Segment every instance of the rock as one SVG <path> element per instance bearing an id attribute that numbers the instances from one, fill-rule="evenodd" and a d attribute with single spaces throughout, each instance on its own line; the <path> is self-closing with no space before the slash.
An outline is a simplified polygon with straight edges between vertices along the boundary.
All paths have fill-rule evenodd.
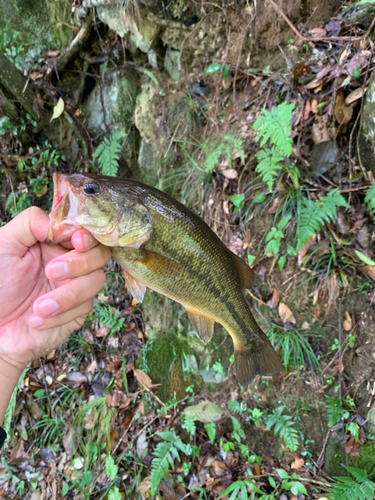
<path id="1" fill-rule="evenodd" d="M 366 94 L 361 118 L 360 133 L 358 138 L 359 148 L 359 156 L 363 167 L 367 170 L 371 170 L 374 168 L 375 156 L 375 129 L 374 125 L 375 121 L 375 75 L 373 72 Z"/>
<path id="2" fill-rule="evenodd" d="M 332 141 L 326 141 L 315 145 L 313 151 L 311 162 L 311 170 L 318 173 L 322 174 L 326 172 L 336 164 L 338 160 L 338 150 Z"/>
<path id="3" fill-rule="evenodd" d="M 127 134 L 134 121 L 134 111 L 136 99 L 139 89 L 139 82 L 136 73 L 129 69 L 123 69 L 123 70 L 106 73 L 104 79 L 104 83 L 98 83 L 87 99 L 86 103 L 87 127 L 91 135 L 95 136 L 99 136 L 110 131 L 121 131 Z"/>
<path id="4" fill-rule="evenodd" d="M 0 0 L 0 31 L 6 32 L 9 38 L 14 40 L 9 43 L 9 49 L 14 48 L 19 51 L 18 58 L 22 66 L 27 67 L 39 56 L 42 50 L 60 49 L 66 46 L 77 32 L 69 27 L 75 24 L 69 3 L 57 2 L 54 0 L 35 0 L 31 1 L 19 0 L 7 1 L 9 0 Z"/>
<path id="5" fill-rule="evenodd" d="M 177 80 L 181 77 L 180 54 L 179 50 L 174 50 L 168 47 L 165 57 L 164 62 L 164 66 L 166 70 L 170 76 L 173 80 Z"/>
<path id="6" fill-rule="evenodd" d="M 155 44 L 158 38 L 160 27 L 139 10 L 139 5 L 133 13 L 130 9 L 130 4 L 124 5 L 124 3 L 114 0 L 85 0 L 82 5 L 87 8 L 95 6 L 97 14 L 101 21 L 107 25 L 112 30 L 121 37 L 129 35 L 131 41 L 135 47 L 146 54 Z"/>

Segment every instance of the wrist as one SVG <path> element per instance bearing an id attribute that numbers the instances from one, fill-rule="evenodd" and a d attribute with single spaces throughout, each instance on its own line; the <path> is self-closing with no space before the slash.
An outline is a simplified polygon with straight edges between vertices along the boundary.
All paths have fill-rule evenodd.
<path id="1" fill-rule="evenodd" d="M 0 357 L 0 389 L 1 387 L 0 396 L 0 426 L 3 424 L 6 411 L 14 389 L 16 386 L 20 376 L 22 372 L 22 370 L 7 362 Z"/>

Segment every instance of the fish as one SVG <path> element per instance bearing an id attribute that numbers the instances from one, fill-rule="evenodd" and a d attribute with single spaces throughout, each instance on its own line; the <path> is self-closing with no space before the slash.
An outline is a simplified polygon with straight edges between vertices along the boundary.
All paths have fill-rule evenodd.
<path id="1" fill-rule="evenodd" d="M 67 175 L 54 172 L 54 194 L 46 243 L 58 243 L 68 239 L 79 227 L 88 230 L 96 240 L 110 248 L 114 259 L 121 267 L 128 290 L 137 302 L 142 302 L 147 287 L 180 303 L 185 308 L 193 326 L 201 340 L 205 344 L 211 340 L 215 321 L 221 324 L 232 337 L 235 356 L 235 373 L 240 384 L 246 386 L 258 375 L 272 375 L 281 371 L 283 367 L 268 338 L 257 323 L 248 306 L 244 296 L 245 290 L 251 288 L 254 282 L 254 273 L 242 259 L 230 251 L 202 219 L 191 210 L 167 194 L 155 188 L 130 179 L 121 179 L 93 174 L 80 173 Z"/>

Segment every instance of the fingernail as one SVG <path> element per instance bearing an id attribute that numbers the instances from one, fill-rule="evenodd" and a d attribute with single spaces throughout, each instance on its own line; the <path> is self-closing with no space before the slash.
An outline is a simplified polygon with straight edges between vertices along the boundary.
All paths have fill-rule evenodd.
<path id="1" fill-rule="evenodd" d="M 40 315 L 44 317 L 48 317 L 51 316 L 58 311 L 59 307 L 56 301 L 55 301 L 51 299 L 43 299 L 37 306 L 37 310 Z"/>
<path id="2" fill-rule="evenodd" d="M 62 261 L 58 261 L 53 263 L 48 266 L 48 272 L 52 279 L 57 279 L 65 277 L 68 273 L 68 264 Z"/>
<path id="3" fill-rule="evenodd" d="M 28 321 L 29 325 L 33 328 L 40 328 L 42 325 L 43 327 L 43 321 L 40 317 L 36 316 L 31 316 Z"/>
<path id="4" fill-rule="evenodd" d="M 92 237 L 88 234 L 86 233 L 82 236 L 83 244 L 85 248 L 90 246 L 92 242 Z"/>

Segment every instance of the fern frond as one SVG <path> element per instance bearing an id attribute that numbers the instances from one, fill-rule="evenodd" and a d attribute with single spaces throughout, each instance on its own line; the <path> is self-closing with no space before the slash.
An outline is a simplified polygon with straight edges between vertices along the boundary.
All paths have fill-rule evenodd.
<path id="1" fill-rule="evenodd" d="M 274 434 L 280 436 L 283 440 L 285 444 L 290 451 L 294 452 L 298 449 L 299 443 L 298 439 L 299 435 L 298 431 L 294 427 L 294 422 L 291 416 L 285 415 L 281 415 L 286 407 L 282 406 L 275 409 L 272 414 L 264 418 L 265 419 L 266 427 L 269 431 L 274 425 Z"/>
<path id="2" fill-rule="evenodd" d="M 373 216 L 375 216 L 375 182 L 372 182 L 370 186 L 366 192 L 365 200 L 365 203 L 368 203 L 369 208 L 372 213 Z"/>
<path id="3" fill-rule="evenodd" d="M 158 444 L 153 454 L 156 457 L 152 460 L 150 480 L 151 490 L 151 496 L 155 496 L 159 483 L 170 468 L 174 471 L 174 462 L 176 458 L 180 462 L 179 451 L 189 455 L 189 448 L 181 441 L 180 437 L 175 435 L 174 431 L 165 431 L 159 433 L 159 436 L 165 440 Z"/>
<path id="4" fill-rule="evenodd" d="M 328 426 L 331 427 L 337 423 L 341 420 L 342 416 L 345 411 L 342 407 L 342 401 L 339 399 L 333 398 L 326 396 L 327 401 L 326 403 L 326 407 L 328 419 Z"/>
<path id="5" fill-rule="evenodd" d="M 262 177 L 262 181 L 268 185 L 268 189 L 271 190 L 274 182 L 277 175 L 278 171 L 283 169 L 282 162 L 286 159 L 275 147 L 271 147 L 264 150 L 261 150 L 255 155 L 259 162 L 254 170 Z"/>
<path id="6" fill-rule="evenodd" d="M 367 472 L 362 470 L 349 467 L 344 465 L 345 469 L 356 479 L 354 480 L 350 477 L 334 477 L 339 482 L 333 485 L 332 484 L 329 494 L 330 500 L 374 500 L 375 485 L 367 476 Z"/>
<path id="7" fill-rule="evenodd" d="M 255 139 L 257 143 L 261 138 L 261 146 L 262 148 L 269 138 L 271 144 L 274 144 L 279 153 L 286 157 L 291 156 L 292 152 L 291 124 L 292 112 L 295 108 L 295 104 L 288 104 L 284 102 L 284 103 L 272 108 L 271 111 L 263 110 L 263 114 L 256 120 L 253 126 L 254 130 L 258 131 L 258 135 Z"/>
<path id="8" fill-rule="evenodd" d="M 109 137 L 105 138 L 97 147 L 94 153 L 93 158 L 98 160 L 99 166 L 101 170 L 103 175 L 116 176 L 119 166 L 118 161 L 121 150 L 121 139 L 127 135 L 122 132 L 117 131 L 112 133 Z"/>
<path id="9" fill-rule="evenodd" d="M 298 228 L 297 231 L 297 249 L 300 249 L 301 247 L 311 236 L 322 228 L 325 222 L 329 222 L 333 220 L 337 217 L 337 213 L 336 208 L 339 206 L 348 208 L 350 207 L 346 201 L 336 188 L 335 190 L 329 192 L 327 196 L 318 201 L 311 201 L 311 200 L 302 202 Z"/>

